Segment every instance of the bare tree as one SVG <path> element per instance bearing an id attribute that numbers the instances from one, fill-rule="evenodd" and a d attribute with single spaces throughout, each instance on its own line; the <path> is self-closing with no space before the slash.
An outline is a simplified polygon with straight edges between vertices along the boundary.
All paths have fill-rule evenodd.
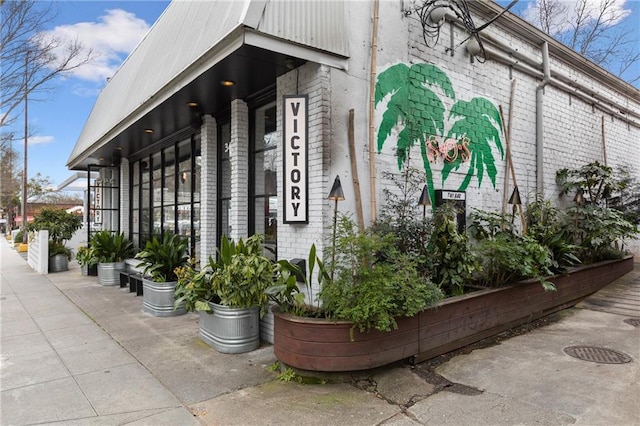
<path id="1" fill-rule="evenodd" d="M 623 2 L 619 0 L 537 0 L 535 8 L 520 9 L 520 14 L 546 32 L 566 45 L 595 63 L 615 74 L 621 76 L 640 60 L 640 34 L 637 30 L 637 26 L 625 27 L 622 23 L 629 15 L 629 11 L 622 8 Z M 625 79 L 633 85 L 640 80 L 640 75 L 627 75 Z"/>
<path id="2" fill-rule="evenodd" d="M 26 93 L 31 99 L 51 90 L 53 81 L 57 76 L 73 70 L 87 63 L 91 58 L 91 51 L 84 49 L 79 41 L 65 43 L 46 32 L 46 26 L 50 24 L 55 16 L 55 5 L 33 0 L 0 0 L 0 61 L 1 65 L 0 74 L 0 129 L 16 119 L 17 111 L 22 104 Z"/>

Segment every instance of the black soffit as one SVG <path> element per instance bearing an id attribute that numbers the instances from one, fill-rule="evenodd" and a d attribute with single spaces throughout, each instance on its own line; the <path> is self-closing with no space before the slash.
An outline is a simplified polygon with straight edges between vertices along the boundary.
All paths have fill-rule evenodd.
<path id="1" fill-rule="evenodd" d="M 103 158 L 98 164 L 110 165 L 118 154 L 124 159 L 140 151 L 146 150 L 153 144 L 194 124 L 194 114 L 214 114 L 228 110 L 233 99 L 246 99 L 270 86 L 275 86 L 277 77 L 289 71 L 291 66 L 290 58 L 285 55 L 252 46 L 245 45 L 204 73 L 109 142 L 94 152 L 91 159 L 85 159 L 77 168 L 85 169 L 88 164 L 95 163 L 95 159 Z M 230 80 L 236 83 L 230 87 L 224 87 L 219 83 L 224 80 Z M 187 105 L 188 102 L 198 102 L 198 107 L 192 108 Z M 306 61 L 296 59 L 293 66 L 299 66 Z M 152 134 L 145 133 L 145 129 L 154 129 Z"/>

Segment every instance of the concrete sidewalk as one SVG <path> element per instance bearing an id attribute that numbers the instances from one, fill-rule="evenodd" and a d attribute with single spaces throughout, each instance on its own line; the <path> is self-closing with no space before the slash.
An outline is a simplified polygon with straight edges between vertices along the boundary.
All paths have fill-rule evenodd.
<path id="1" fill-rule="evenodd" d="M 342 382 L 312 386 L 280 381 L 266 368 L 275 361 L 270 344 L 248 354 L 232 355 L 219 354 L 198 339 L 198 315 L 191 314 L 170 318 L 155 318 L 142 313 L 142 299 L 118 288 L 99 286 L 95 277 L 82 277 L 74 261 L 69 272 L 41 276 L 31 271 L 24 261 L 3 239 L 0 243 L 1 346 L 0 351 L 1 424 L 120 424 L 303 425 L 417 425 L 421 424 L 488 425 L 535 424 L 640 425 L 640 328 L 622 321 L 640 315 L 640 266 L 606 289 L 610 310 L 597 294 L 576 308 L 564 311 L 550 325 L 438 362 L 431 362 L 412 367 L 405 363 L 342 377 Z M 629 355 L 634 361 L 624 364 L 601 364 L 574 359 L 563 352 L 565 346 L 587 344 L 618 350 Z M 589 300 L 595 301 L 598 311 L 589 308 Z"/>

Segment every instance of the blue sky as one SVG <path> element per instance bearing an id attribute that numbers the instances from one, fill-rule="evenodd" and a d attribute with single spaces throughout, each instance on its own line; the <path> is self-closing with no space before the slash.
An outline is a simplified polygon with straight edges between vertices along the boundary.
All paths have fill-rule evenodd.
<path id="1" fill-rule="evenodd" d="M 49 29 L 58 37 L 76 37 L 86 46 L 91 48 L 96 59 L 73 74 L 57 80 L 54 85 L 54 90 L 37 100 L 30 101 L 28 117 L 32 136 L 29 141 L 28 162 L 28 176 L 33 177 L 37 172 L 49 177 L 56 186 L 74 173 L 66 168 L 67 161 L 100 90 L 104 85 L 108 76 L 114 72 L 168 5 L 169 1 L 146 0 L 130 1 L 99 1 L 59 0 L 54 2 L 58 12 Z M 23 134 L 23 115 L 13 124 L 19 139 Z M 14 148 L 23 154 L 23 142 L 14 142 Z"/>
<path id="2" fill-rule="evenodd" d="M 77 38 L 87 46 L 92 48 L 96 58 L 92 63 L 81 68 L 78 72 L 57 81 L 55 90 L 47 95 L 46 99 L 29 103 L 29 119 L 31 132 L 35 134 L 30 140 L 28 156 L 29 160 L 28 171 L 30 177 L 38 173 L 50 177 L 54 184 L 59 184 L 73 174 L 65 165 L 99 92 L 109 77 L 137 44 L 166 7 L 170 1 L 147 0 L 129 1 L 57 0 L 55 4 L 59 10 L 50 29 L 56 36 Z M 640 31 L 640 1 L 619 0 L 625 8 L 632 12 L 621 24 L 636 32 Z M 517 7 L 523 11 L 536 3 L 532 0 L 521 0 Z M 22 135 L 22 116 L 14 125 L 17 135 Z M 640 74 L 640 62 L 631 73 Z M 18 142 L 14 147 L 22 153 L 22 143 Z M 506 6 L 510 1 L 497 1 Z"/>

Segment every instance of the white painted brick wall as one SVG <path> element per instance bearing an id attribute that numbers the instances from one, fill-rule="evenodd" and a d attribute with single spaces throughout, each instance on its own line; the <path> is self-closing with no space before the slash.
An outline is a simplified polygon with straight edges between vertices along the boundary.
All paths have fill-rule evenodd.
<path id="1" fill-rule="evenodd" d="M 249 123 L 248 108 L 246 103 L 239 98 L 231 102 L 231 141 L 229 149 L 231 172 L 231 209 L 230 220 L 231 230 L 230 237 L 235 240 L 248 237 L 248 215 L 249 201 L 248 188 L 249 180 L 248 151 Z"/>
<path id="2" fill-rule="evenodd" d="M 199 256 L 201 267 L 208 263 L 209 256 L 215 256 L 217 236 L 216 231 L 217 197 L 217 126 L 215 118 L 210 115 L 203 116 L 203 124 L 201 128 L 201 190 L 200 194 L 201 206 L 201 215 L 200 219 L 201 233 Z"/>
<path id="3" fill-rule="evenodd" d="M 122 158 L 120 166 L 120 198 L 119 202 L 120 206 L 120 231 L 125 233 L 129 239 L 131 238 L 130 231 L 130 211 L 131 207 L 130 186 L 130 174 L 129 159 Z"/>

